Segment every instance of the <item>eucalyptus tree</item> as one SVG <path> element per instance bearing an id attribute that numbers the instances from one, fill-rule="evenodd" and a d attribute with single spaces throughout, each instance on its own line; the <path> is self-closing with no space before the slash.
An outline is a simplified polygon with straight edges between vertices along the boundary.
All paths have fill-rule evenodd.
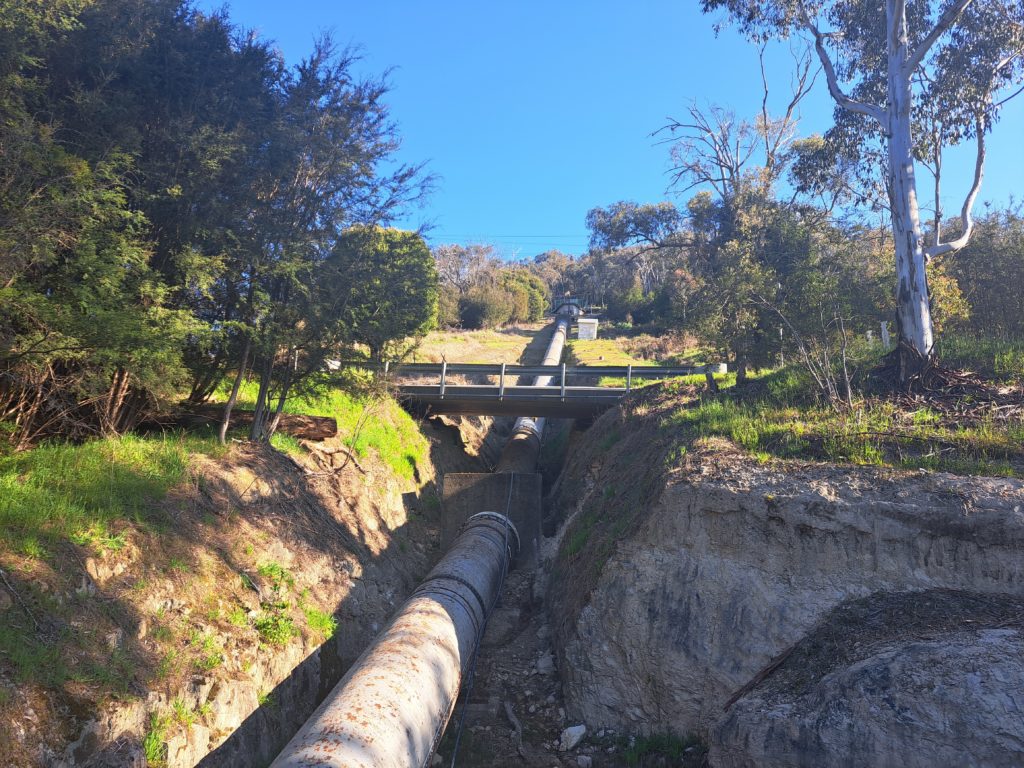
<path id="1" fill-rule="evenodd" d="M 986 158 L 985 136 L 998 117 L 1004 93 L 1021 79 L 1024 48 L 1024 4 L 1010 0 L 955 0 L 909 3 L 904 0 L 885 0 L 880 14 L 878 4 L 864 0 L 701 0 L 705 12 L 725 8 L 741 29 L 756 40 L 800 34 L 809 37 L 826 77 L 829 92 L 837 106 L 837 115 L 858 127 L 847 135 L 880 138 L 883 150 L 881 157 L 895 246 L 897 323 L 901 344 L 902 377 L 908 380 L 934 353 L 934 331 L 930 308 L 926 269 L 929 259 L 964 248 L 974 229 L 972 210 L 982 183 Z M 928 245 L 922 228 L 915 170 L 920 158 L 927 155 L 927 139 L 951 143 L 973 138 L 976 145 L 974 176 L 961 208 L 959 235 L 944 243 L 938 236 Z M 915 118 L 919 126 L 923 104 L 933 111 L 944 127 L 928 136 L 915 135 Z"/>

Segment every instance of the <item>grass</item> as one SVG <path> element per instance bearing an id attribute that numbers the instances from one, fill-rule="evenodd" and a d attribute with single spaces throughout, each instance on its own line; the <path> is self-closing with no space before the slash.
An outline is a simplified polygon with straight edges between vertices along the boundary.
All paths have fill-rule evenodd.
<path id="1" fill-rule="evenodd" d="M 9 614 L 0 625 L 0 654 L 13 668 L 15 680 L 20 683 L 32 681 L 48 687 L 57 687 L 65 682 L 69 675 L 69 670 L 56 644 L 40 642 L 33 634 L 22 627 L 16 625 Z"/>
<path id="2" fill-rule="evenodd" d="M 263 642 L 269 645 L 278 646 L 284 646 L 294 637 L 298 635 L 298 631 L 291 617 L 286 614 L 281 606 L 275 605 L 254 620 L 253 624 Z"/>
<path id="3" fill-rule="evenodd" d="M 363 458 L 373 452 L 397 475 L 406 480 L 415 480 L 418 465 L 428 460 L 429 444 L 413 418 L 391 397 L 358 396 L 333 387 L 308 398 L 298 397 L 286 402 L 285 413 L 334 418 L 338 426 L 338 436 L 358 458 Z M 277 432 L 270 443 L 277 449 L 293 455 L 305 453 L 298 440 Z M 258 389 L 257 381 L 243 383 L 238 400 L 239 408 L 253 408 Z M 222 400 L 226 397 L 226 384 L 218 394 Z"/>
<path id="4" fill-rule="evenodd" d="M 646 736 L 637 736 L 621 741 L 623 759 L 626 766 L 638 768 L 649 765 L 701 765 L 706 750 L 696 737 L 683 738 L 670 734 L 654 734 Z"/>
<path id="5" fill-rule="evenodd" d="M 939 414 L 926 407 L 907 412 L 884 400 L 864 400 L 853 411 L 839 411 L 814 404 L 806 398 L 800 371 L 783 369 L 766 374 L 760 381 L 757 400 L 741 401 L 728 394 L 687 404 L 673 411 L 663 422 L 665 429 L 683 429 L 684 442 L 703 437 L 725 437 L 763 461 L 773 458 L 807 458 L 864 465 L 885 466 L 999 476 L 1020 475 L 1020 462 L 1024 457 L 1024 423 L 998 423 L 992 419 L 960 424 L 946 422 Z"/>
<path id="6" fill-rule="evenodd" d="M 334 616 L 330 614 L 311 607 L 305 607 L 303 611 L 307 621 L 307 624 L 310 630 L 325 640 L 329 639 L 334 636 L 338 628 L 338 623 Z"/>
<path id="7" fill-rule="evenodd" d="M 952 334 L 943 334 L 938 341 L 938 353 L 940 361 L 947 367 L 969 369 L 1000 382 L 1014 384 L 1024 384 L 1024 339 L 1011 339 L 981 338 Z"/>
<path id="8" fill-rule="evenodd" d="M 518 363 L 524 351 L 533 339 L 546 326 L 539 324 L 496 330 L 461 331 L 437 331 L 429 333 L 410 359 L 415 362 L 440 362 L 444 359 L 465 363 Z"/>
<path id="9" fill-rule="evenodd" d="M 704 362 L 704 351 L 698 348 L 687 347 L 682 351 L 677 351 L 678 344 L 662 344 L 657 338 L 646 335 L 639 337 L 617 335 L 591 340 L 569 339 L 567 343 L 569 359 L 574 366 L 631 366 L 638 367 L 665 365 L 692 365 Z M 600 377 L 599 386 L 626 386 L 626 377 Z M 660 380 L 635 378 L 632 386 L 643 387 Z M 683 378 L 703 382 L 703 375 Z M 678 378 L 668 380 L 675 382 Z"/>
<path id="10" fill-rule="evenodd" d="M 163 435 L 154 437 L 125 436 L 97 440 L 80 445 L 48 443 L 26 452 L 0 457 L 0 537 L 16 550 L 27 549 L 42 557 L 49 540 L 66 539 L 99 551 L 120 549 L 125 544 L 121 533 L 115 530 L 119 521 L 129 519 L 144 521 L 152 516 L 153 503 L 187 477 L 190 453 L 220 456 L 225 450 L 213 439 Z"/>
<path id="11" fill-rule="evenodd" d="M 148 767 L 159 768 L 166 765 L 167 753 L 166 741 L 167 731 L 170 724 L 168 717 L 153 713 L 150 717 L 150 724 L 143 740 L 143 750 Z"/>

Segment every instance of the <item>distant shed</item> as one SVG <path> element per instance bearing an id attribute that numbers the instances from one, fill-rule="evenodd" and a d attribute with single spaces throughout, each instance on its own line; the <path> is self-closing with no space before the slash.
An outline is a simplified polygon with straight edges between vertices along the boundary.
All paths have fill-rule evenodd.
<path id="1" fill-rule="evenodd" d="M 581 340 L 596 340 L 598 336 L 598 318 L 579 318 L 577 322 L 578 326 L 577 338 Z"/>

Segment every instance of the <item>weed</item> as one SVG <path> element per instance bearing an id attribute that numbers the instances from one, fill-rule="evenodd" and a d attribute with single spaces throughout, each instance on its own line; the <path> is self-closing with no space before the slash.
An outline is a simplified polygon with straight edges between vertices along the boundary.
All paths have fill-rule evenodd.
<path id="1" fill-rule="evenodd" d="M 174 633 L 172 629 L 163 624 L 156 624 L 153 628 L 151 635 L 155 641 L 168 643 L 174 640 Z"/>
<path id="2" fill-rule="evenodd" d="M 224 662 L 224 657 L 215 637 L 210 634 L 193 629 L 190 633 L 189 644 L 197 653 L 192 665 L 199 671 L 208 672 L 220 666 Z"/>
<path id="3" fill-rule="evenodd" d="M 154 670 L 154 675 L 157 680 L 165 680 L 177 669 L 177 652 L 174 650 L 169 650 L 161 657 Z"/>
<path id="4" fill-rule="evenodd" d="M 167 717 L 152 713 L 150 717 L 150 724 L 143 740 L 143 750 L 147 764 L 153 768 L 161 768 L 166 764 L 167 756 L 166 735 L 169 722 Z"/>
<path id="5" fill-rule="evenodd" d="M 124 533 L 112 534 L 106 522 L 99 521 L 85 528 L 73 532 L 68 536 L 72 542 L 80 546 L 88 546 L 98 552 L 111 551 L 120 551 L 126 543 Z"/>
<path id="6" fill-rule="evenodd" d="M 272 588 L 276 592 L 280 592 L 284 589 L 294 587 L 294 578 L 291 573 L 276 562 L 267 562 L 259 566 L 257 570 L 260 575 L 271 581 Z"/>
<path id="7" fill-rule="evenodd" d="M 42 546 L 37 538 L 33 536 L 29 536 L 22 541 L 20 549 L 21 553 L 27 557 L 38 560 L 44 559 L 48 553 L 46 549 Z"/>
<path id="8" fill-rule="evenodd" d="M 607 451 L 621 439 L 621 431 L 614 429 L 600 441 L 599 445 L 600 451 Z"/>
<path id="9" fill-rule="evenodd" d="M 334 616 L 330 614 L 311 607 L 308 607 L 303 609 L 309 628 L 326 640 L 333 637 L 338 627 L 337 621 Z"/>
<path id="10" fill-rule="evenodd" d="M 621 740 L 623 758 L 627 766 L 643 766 L 647 764 L 661 764 L 665 761 L 673 765 L 679 765 L 685 756 L 692 756 L 693 764 L 700 765 L 705 750 L 695 737 L 681 738 L 671 734 L 654 734 L 647 736 L 637 736 Z"/>
<path id="11" fill-rule="evenodd" d="M 666 455 L 665 462 L 666 467 L 675 467 L 682 463 L 687 453 L 687 446 L 680 444 L 669 450 Z"/>
<path id="12" fill-rule="evenodd" d="M 248 615 L 246 609 L 240 606 L 235 606 L 227 615 L 227 619 L 230 624 L 236 627 L 246 627 L 248 624 Z"/>
<path id="13" fill-rule="evenodd" d="M 264 691 L 260 691 L 257 697 L 259 706 L 269 708 L 267 709 L 272 709 L 276 708 L 276 700 L 274 696 L 271 692 Z"/>
<path id="14" fill-rule="evenodd" d="M 275 607 L 274 609 L 256 618 L 254 622 L 254 626 L 262 640 L 268 644 L 280 646 L 286 645 L 298 632 L 292 619 L 279 608 Z"/>
<path id="15" fill-rule="evenodd" d="M 168 570 L 180 573 L 187 573 L 191 572 L 192 568 L 186 561 L 172 556 L 168 562 L 167 570 Z"/>
<path id="16" fill-rule="evenodd" d="M 194 725 L 197 720 L 196 712 L 190 707 L 180 698 L 175 698 L 172 703 L 172 710 L 175 722 L 188 730 Z"/>

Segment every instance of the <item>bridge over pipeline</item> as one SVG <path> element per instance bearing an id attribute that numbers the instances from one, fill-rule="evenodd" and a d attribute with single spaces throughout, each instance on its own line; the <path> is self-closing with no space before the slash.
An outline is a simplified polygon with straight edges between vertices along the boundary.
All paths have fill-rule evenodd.
<path id="1" fill-rule="evenodd" d="M 400 401 L 440 414 L 523 416 L 582 419 L 595 417 L 633 390 L 638 380 L 661 379 L 705 373 L 705 366 L 592 366 L 568 367 L 564 364 L 532 366 L 527 365 L 446 363 L 434 364 L 411 363 L 399 365 L 387 364 L 375 367 L 390 379 L 414 378 L 422 381 L 408 384 L 398 383 L 395 392 Z M 624 380 L 623 386 L 575 385 L 582 376 L 588 379 L 615 378 Z M 546 377 L 547 386 L 521 385 L 518 377 Z M 452 378 L 495 379 L 494 383 L 478 384 L 458 383 Z"/>

